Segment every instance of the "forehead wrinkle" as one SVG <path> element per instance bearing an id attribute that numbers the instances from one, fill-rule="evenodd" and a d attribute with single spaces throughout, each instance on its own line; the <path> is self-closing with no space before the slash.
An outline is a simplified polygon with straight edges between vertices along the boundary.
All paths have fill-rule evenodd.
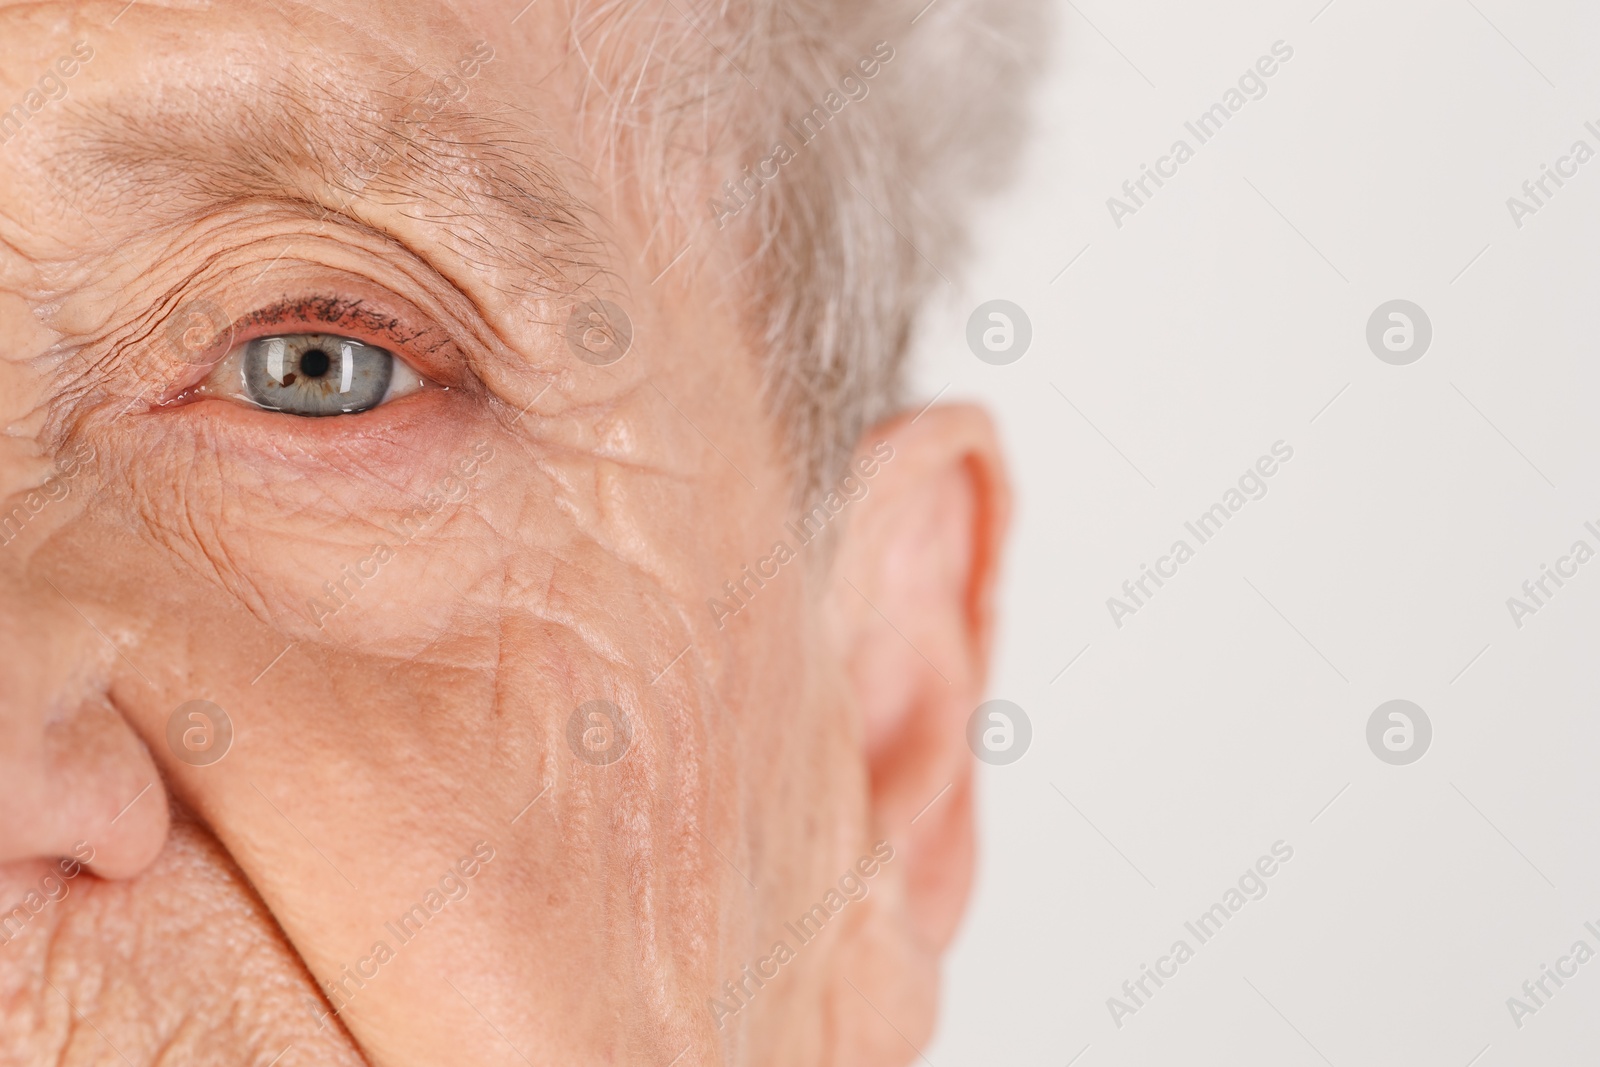
<path id="1" fill-rule="evenodd" d="M 216 87 L 160 93 L 157 106 L 135 110 L 117 101 L 72 106 L 50 160 L 52 171 L 119 218 L 136 218 L 141 226 L 178 224 L 234 203 L 272 199 L 315 208 L 322 218 L 358 214 L 362 204 L 395 208 L 407 217 L 443 230 L 452 249 L 474 264 L 511 278 L 522 292 L 571 295 L 602 275 L 605 248 L 589 223 L 590 209 L 572 194 L 553 164 L 556 153 L 519 126 L 511 109 L 500 106 L 493 114 L 451 106 L 413 114 L 431 82 L 420 74 L 399 74 L 394 89 L 377 90 L 286 76 L 232 95 L 219 108 Z M 403 91 L 420 81 L 423 91 Z"/>

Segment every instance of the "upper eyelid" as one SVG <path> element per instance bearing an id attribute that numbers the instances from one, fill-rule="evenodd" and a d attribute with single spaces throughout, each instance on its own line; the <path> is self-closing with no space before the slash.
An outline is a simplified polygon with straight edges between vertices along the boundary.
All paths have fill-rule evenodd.
<path id="1" fill-rule="evenodd" d="M 309 204 L 289 204 L 278 198 L 240 200 L 203 218 L 190 218 L 181 242 L 160 241 L 148 249 L 140 276 L 169 279 L 158 297 L 143 309 L 122 317 L 130 336 L 119 347 L 156 344 L 193 362 L 199 350 L 232 333 L 292 320 L 332 325 L 351 323 L 351 310 L 365 304 L 368 314 L 358 319 L 359 329 L 406 347 L 427 330 L 403 333 L 407 320 L 428 323 L 438 320 L 403 293 L 415 292 L 426 305 L 445 297 L 442 318 L 453 321 L 461 316 L 447 308 L 461 296 L 474 313 L 484 310 L 427 256 L 400 237 L 340 212 L 311 213 Z M 275 294 L 234 295 L 283 284 L 283 275 L 303 274 Z M 185 345 L 178 336 L 198 322 L 205 327 L 204 337 L 191 336 Z"/>
<path id="2" fill-rule="evenodd" d="M 453 339 L 441 326 L 413 326 L 397 315 L 372 309 L 362 300 L 333 297 L 312 297 L 278 301 L 238 317 L 229 317 L 215 301 L 202 297 L 187 302 L 171 315 L 163 330 L 181 362 L 205 368 L 213 367 L 238 347 L 260 337 L 316 333 L 344 336 L 383 348 L 415 367 L 424 377 L 433 377 L 428 368 L 414 366 L 419 362 L 436 362 L 427 357 Z M 419 352 L 418 341 L 437 333 L 439 342 Z"/>
<path id="3" fill-rule="evenodd" d="M 388 346 L 398 357 L 419 338 L 429 333 L 426 329 L 407 328 L 398 316 L 371 310 L 363 301 L 332 297 L 312 297 L 270 305 L 253 312 L 231 324 L 232 342 L 234 347 L 259 337 L 322 332 L 356 337 L 374 336 L 389 342 Z M 329 327 L 323 331 L 309 327 Z M 295 325 L 308 327 L 294 330 Z"/>
<path id="4" fill-rule="evenodd" d="M 492 311 L 426 256 L 392 235 L 344 220 L 314 232 L 301 229 L 300 222 L 257 202 L 253 212 L 228 212 L 207 221 L 203 233 L 155 252 L 146 273 L 172 274 L 159 297 L 139 313 L 119 315 L 121 326 L 102 340 L 142 385 L 153 375 L 165 396 L 178 396 L 204 379 L 206 369 L 223 359 L 235 345 L 258 335 L 296 331 L 344 334 L 389 349 L 427 379 L 449 388 L 489 392 L 482 372 L 510 358 L 520 363 L 527 355 L 508 342 Z"/>

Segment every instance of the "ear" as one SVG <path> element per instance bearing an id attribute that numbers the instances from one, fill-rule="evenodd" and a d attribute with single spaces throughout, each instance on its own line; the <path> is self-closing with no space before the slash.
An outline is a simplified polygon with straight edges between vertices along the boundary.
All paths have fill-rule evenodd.
<path id="1" fill-rule="evenodd" d="M 1010 506 L 1009 490 L 993 424 L 980 408 L 950 404 L 877 426 L 861 443 L 854 472 L 868 487 L 838 545 L 829 594 L 847 685 L 860 711 L 868 781 L 868 838 L 863 848 L 887 839 L 895 854 L 873 883 L 866 921 L 840 956 L 833 1004 L 840 1031 L 837 1063 L 905 1063 L 930 1034 L 937 1004 L 938 964 L 964 909 L 974 867 L 973 756 L 966 742 L 966 722 L 984 693 L 992 637 L 997 569 Z"/>

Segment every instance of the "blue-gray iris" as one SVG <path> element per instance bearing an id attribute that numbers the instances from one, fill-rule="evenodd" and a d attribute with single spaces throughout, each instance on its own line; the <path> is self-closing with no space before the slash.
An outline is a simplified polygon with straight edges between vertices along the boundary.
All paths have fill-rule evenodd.
<path id="1" fill-rule="evenodd" d="M 296 334 L 258 338 L 247 344 L 242 361 L 243 386 L 248 397 L 263 408 L 306 417 L 328 416 L 366 411 L 381 402 L 387 394 L 393 375 L 395 357 L 386 350 L 349 338 L 319 334 Z"/>

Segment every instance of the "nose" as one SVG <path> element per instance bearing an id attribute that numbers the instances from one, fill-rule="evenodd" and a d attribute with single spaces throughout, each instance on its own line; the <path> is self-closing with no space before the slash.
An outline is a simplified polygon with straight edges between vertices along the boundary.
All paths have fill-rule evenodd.
<path id="1" fill-rule="evenodd" d="M 129 878 L 144 869 L 162 849 L 170 823 L 166 791 L 149 751 L 110 698 L 110 680 L 116 672 L 118 653 L 52 584 L 24 573 L 17 559 L 0 559 L 0 865 L 35 859 L 77 858 L 103 878 Z"/>

